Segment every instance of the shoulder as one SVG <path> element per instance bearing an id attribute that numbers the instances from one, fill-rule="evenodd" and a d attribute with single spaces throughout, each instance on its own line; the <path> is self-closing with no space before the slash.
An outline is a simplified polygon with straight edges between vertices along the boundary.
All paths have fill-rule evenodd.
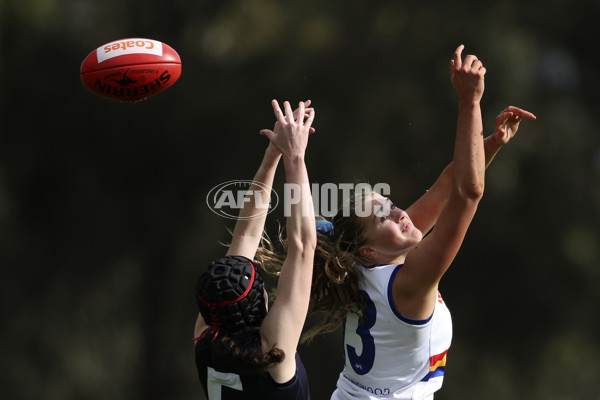
<path id="1" fill-rule="evenodd" d="M 370 282 L 373 284 L 386 284 L 386 285 L 390 283 L 390 279 L 394 279 L 398 272 L 403 266 L 403 264 L 383 264 L 367 267 L 361 267 L 359 268 L 361 275 L 366 282 Z"/>
<path id="2" fill-rule="evenodd" d="M 282 383 L 278 383 L 269 375 L 270 386 L 276 389 L 276 393 L 280 396 L 273 399 L 289 400 L 287 399 L 298 400 L 306 400 L 310 398 L 309 391 L 309 380 L 303 363 L 297 351 L 295 357 L 296 371 L 293 377 L 286 382 Z"/>

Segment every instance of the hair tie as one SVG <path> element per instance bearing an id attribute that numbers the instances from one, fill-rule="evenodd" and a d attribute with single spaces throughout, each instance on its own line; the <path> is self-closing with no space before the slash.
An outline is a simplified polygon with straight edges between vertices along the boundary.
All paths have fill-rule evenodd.
<path id="1" fill-rule="evenodd" d="M 324 234 L 328 234 L 330 237 L 333 236 L 334 232 L 334 225 L 330 221 L 324 220 L 316 220 L 316 227 L 317 231 Z"/>
<path id="2" fill-rule="evenodd" d="M 193 339 L 193 341 L 198 341 L 204 339 L 208 334 L 212 334 L 212 341 L 215 341 L 219 333 L 220 327 L 220 325 L 212 325 L 214 326 L 210 326 L 198 337 Z"/>

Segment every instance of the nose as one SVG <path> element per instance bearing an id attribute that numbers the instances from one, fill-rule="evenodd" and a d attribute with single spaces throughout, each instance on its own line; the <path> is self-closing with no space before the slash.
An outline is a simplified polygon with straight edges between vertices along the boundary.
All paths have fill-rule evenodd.
<path id="1" fill-rule="evenodd" d="M 392 218 L 395 222 L 399 222 L 406 218 L 407 215 L 405 211 L 404 211 L 400 209 L 396 208 L 391 212 L 392 214 Z"/>

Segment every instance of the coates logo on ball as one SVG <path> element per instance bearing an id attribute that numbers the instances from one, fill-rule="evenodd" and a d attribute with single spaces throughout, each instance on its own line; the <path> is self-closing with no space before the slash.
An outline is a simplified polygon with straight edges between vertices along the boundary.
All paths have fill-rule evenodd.
<path id="1" fill-rule="evenodd" d="M 92 92 L 101 96 L 123 102 L 138 102 L 165 90 L 178 80 L 181 74 L 181 60 L 177 52 L 166 44 L 156 40 L 140 38 L 129 38 L 110 42 L 99 47 L 90 53 L 84 60 L 81 66 L 80 72 L 83 85 Z"/>

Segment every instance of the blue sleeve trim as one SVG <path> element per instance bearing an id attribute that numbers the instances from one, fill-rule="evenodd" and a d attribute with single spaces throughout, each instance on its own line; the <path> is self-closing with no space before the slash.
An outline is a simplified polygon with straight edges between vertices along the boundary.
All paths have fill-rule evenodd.
<path id="1" fill-rule="evenodd" d="M 390 277 L 388 284 L 388 301 L 391 309 L 396 316 L 398 318 L 402 321 L 409 324 L 414 325 L 424 325 L 428 323 L 432 318 L 433 314 L 426 319 L 420 320 L 416 319 L 412 319 L 404 316 L 396 309 L 395 304 L 393 298 L 392 289 L 394 280 L 399 270 L 404 264 L 399 264 L 395 268 Z"/>
<path id="2" fill-rule="evenodd" d="M 428 381 L 433 378 L 440 377 L 440 376 L 443 377 L 445 373 L 445 367 L 438 367 L 436 370 L 432 371 L 431 371 L 420 381 Z"/>

